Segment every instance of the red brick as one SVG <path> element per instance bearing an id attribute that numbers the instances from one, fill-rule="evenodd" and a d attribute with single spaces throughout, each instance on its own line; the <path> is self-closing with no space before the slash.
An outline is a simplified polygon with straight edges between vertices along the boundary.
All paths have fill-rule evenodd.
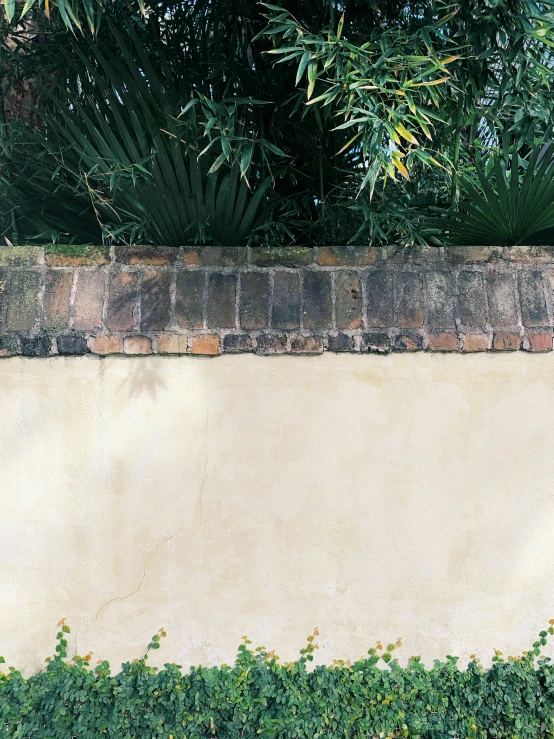
<path id="1" fill-rule="evenodd" d="M 548 333 L 527 334 L 524 344 L 524 348 L 528 351 L 533 352 L 547 352 L 552 350 L 553 344 L 552 334 Z"/>
<path id="2" fill-rule="evenodd" d="M 463 352 L 474 352 L 487 351 L 489 348 L 489 338 L 487 334 L 471 334 L 463 336 Z"/>
<path id="3" fill-rule="evenodd" d="M 137 292 L 138 277 L 136 273 L 122 272 L 116 272 L 110 276 L 108 306 L 106 320 L 106 324 L 109 330 L 114 331 L 128 331 L 133 329 L 134 325 L 134 312 L 137 306 L 138 297 Z"/>
<path id="4" fill-rule="evenodd" d="M 147 337 L 137 336 L 129 337 L 124 339 L 124 353 L 134 355 L 144 355 L 152 353 L 152 346 L 151 339 Z"/>
<path id="5" fill-rule="evenodd" d="M 495 333 L 493 339 L 493 349 L 496 351 L 516 351 L 520 349 L 521 343 L 521 334 L 505 332 L 501 333 Z"/>
<path id="6" fill-rule="evenodd" d="M 121 344 L 119 336 L 98 336 L 100 337 L 95 337 L 90 340 L 89 345 L 93 353 L 104 355 L 117 353 L 121 353 Z"/>
<path id="7" fill-rule="evenodd" d="M 105 277 L 105 271 L 89 271 L 85 272 L 79 272 L 77 282 L 74 309 L 74 326 L 77 331 L 97 330 L 102 327 L 102 316 L 104 299 Z"/>
<path id="8" fill-rule="evenodd" d="M 357 266 L 364 266 L 373 265 L 379 252 L 377 247 L 358 247 L 351 246 L 343 247 L 336 246 L 334 247 L 318 247 L 317 263 L 322 266 L 340 266 L 344 265 Z"/>
<path id="9" fill-rule="evenodd" d="M 185 335 L 171 334 L 167 333 L 158 335 L 158 353 L 163 354 L 186 354 L 188 351 L 188 339 Z"/>
<path id="10" fill-rule="evenodd" d="M 458 351 L 458 336 L 454 333 L 445 333 L 429 334 L 428 341 L 428 349 L 432 351 L 448 352 L 451 351 Z"/>
<path id="11" fill-rule="evenodd" d="M 298 335 L 291 338 L 291 352 L 297 354 L 321 354 L 323 351 L 323 340 L 319 337 Z"/>
<path id="12" fill-rule="evenodd" d="M 63 328 L 67 326 L 69 316 L 70 296 L 73 279 L 73 271 L 60 271 L 48 270 L 46 274 L 45 284 L 44 307 L 44 313 L 45 325 L 49 328 Z"/>
<path id="13" fill-rule="evenodd" d="M 220 340 L 219 336 L 210 334 L 204 334 L 202 335 L 197 335 L 192 337 L 190 352 L 191 354 L 200 355 L 217 355 L 220 351 Z"/>
<path id="14" fill-rule="evenodd" d="M 200 265 L 200 259 L 199 254 L 197 250 L 186 249 L 184 255 L 184 261 L 187 266 L 196 266 Z"/>
<path id="15" fill-rule="evenodd" d="M 178 256 L 178 247 L 160 247 L 134 246 L 130 247 L 121 246 L 116 248 L 116 261 L 129 265 L 140 265 L 163 266 L 171 265 Z"/>
<path id="16" fill-rule="evenodd" d="M 227 247 L 205 246 L 203 247 L 193 247 L 185 248 L 184 254 L 185 264 L 189 265 L 218 266 L 228 267 L 238 265 L 245 265 L 247 256 L 247 247 Z"/>

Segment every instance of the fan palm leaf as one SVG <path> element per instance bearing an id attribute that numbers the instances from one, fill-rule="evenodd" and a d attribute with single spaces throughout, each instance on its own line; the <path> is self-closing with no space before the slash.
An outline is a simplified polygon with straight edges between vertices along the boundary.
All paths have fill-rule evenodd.
<path id="1" fill-rule="evenodd" d="M 494 155 L 491 176 L 487 176 L 483 162 L 478 160 L 475 170 L 481 190 L 466 178 L 463 183 L 468 197 L 460 203 L 460 212 L 452 212 L 442 219 L 435 219 L 434 226 L 440 226 L 445 243 L 461 245 L 486 245 L 509 246 L 522 244 L 531 245 L 551 242 L 554 235 L 554 142 L 548 142 L 534 148 L 522 175 L 522 162 L 515 146 L 499 155 Z"/>

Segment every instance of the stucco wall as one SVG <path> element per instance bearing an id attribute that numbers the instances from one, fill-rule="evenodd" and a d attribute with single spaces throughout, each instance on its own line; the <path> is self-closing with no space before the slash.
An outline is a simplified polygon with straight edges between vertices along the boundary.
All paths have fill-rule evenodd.
<path id="1" fill-rule="evenodd" d="M 386 356 L 326 355 L 316 358 L 228 356 L 217 359 L 176 357 L 10 359 L 0 362 L 0 591 L 2 599 L 0 650 L 10 664 L 36 670 L 52 649 L 56 623 L 63 616 L 72 624 L 70 653 L 91 651 L 116 663 L 140 655 L 150 636 L 163 625 L 169 633 L 158 658 L 187 664 L 231 662 L 243 634 L 291 659 L 315 625 L 320 628 L 320 660 L 361 657 L 376 639 L 404 639 L 403 655 L 422 654 L 427 660 L 450 653 L 489 656 L 493 648 L 520 653 L 554 613 L 554 456 L 551 451 L 554 422 L 554 359 L 552 354 L 418 354 Z"/>

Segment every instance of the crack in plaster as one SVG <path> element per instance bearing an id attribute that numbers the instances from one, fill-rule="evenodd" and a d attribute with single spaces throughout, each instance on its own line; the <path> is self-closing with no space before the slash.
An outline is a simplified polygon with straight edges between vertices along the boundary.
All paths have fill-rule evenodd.
<path id="1" fill-rule="evenodd" d="M 159 549 L 181 533 L 183 531 L 185 524 L 179 528 L 179 529 L 169 536 L 163 539 L 156 544 L 154 548 L 147 556 L 145 560 L 141 579 L 139 585 L 131 592 L 125 595 L 113 597 L 104 603 L 98 610 L 96 614 L 95 620 L 98 620 L 103 612 L 114 602 L 120 602 L 129 598 L 137 594 L 141 589 L 145 581 L 148 570 L 152 560 Z"/>
<path id="2" fill-rule="evenodd" d="M 102 614 L 111 604 L 125 600 L 137 594 L 141 589 L 145 581 L 148 570 L 151 562 L 160 547 L 167 543 L 177 536 L 184 530 L 185 523 L 179 529 L 168 537 L 158 542 L 146 558 L 141 579 L 137 587 L 132 591 L 126 595 L 113 597 L 104 603 L 98 610 L 94 619 L 98 621 Z M 200 486 L 199 506 L 200 512 L 200 523 L 202 525 L 204 488 L 209 476 L 208 472 L 209 458 L 208 444 L 209 424 L 208 391 L 207 384 L 207 363 L 205 366 L 204 404 L 205 408 L 204 443 L 205 456 L 204 461 L 204 476 Z"/>
<path id="3" fill-rule="evenodd" d="M 204 375 L 205 379 L 204 392 L 205 418 L 204 435 L 204 448 L 205 452 L 204 465 L 204 477 L 201 483 L 199 501 L 200 525 L 202 525 L 203 519 L 203 500 L 205 483 L 208 481 L 208 468 L 209 460 L 208 443 L 209 421 L 208 396 L 207 381 L 207 363 L 205 363 L 205 371 Z"/>

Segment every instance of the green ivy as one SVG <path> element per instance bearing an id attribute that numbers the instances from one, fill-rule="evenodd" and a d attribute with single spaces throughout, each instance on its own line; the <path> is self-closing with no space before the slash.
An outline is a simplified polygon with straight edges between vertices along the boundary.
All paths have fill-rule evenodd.
<path id="1" fill-rule="evenodd" d="M 67 659 L 67 625 L 60 621 L 55 656 L 47 661 L 46 669 L 27 679 L 14 668 L 0 675 L 0 736 L 5 739 L 60 739 L 109 737 L 115 739 L 191 739 L 195 738 L 244 739 L 259 737 L 315 739 L 319 737 L 363 739 L 406 737 L 426 739 L 483 739 L 491 737 L 530 739 L 554 736 L 554 663 L 541 653 L 549 634 L 554 634 L 554 619 L 528 652 L 505 660 L 498 650 L 489 669 L 485 669 L 474 655 L 465 672 L 459 669 L 457 657 L 448 656 L 444 662 L 437 660 L 429 670 L 417 656 L 402 667 L 392 653 L 402 642 L 369 649 L 368 657 L 354 663 L 338 661 L 329 666 L 307 667 L 316 649 L 317 628 L 296 662 L 284 663 L 263 647 L 252 650 L 248 639 L 244 636 L 234 666 L 194 667 L 185 674 L 177 664 L 166 664 L 162 671 L 148 665 L 148 653 L 159 648 L 164 630 L 154 636 L 143 658 L 123 665 L 120 673 L 112 675 L 108 661 L 100 661 L 91 668 L 92 654 Z"/>

